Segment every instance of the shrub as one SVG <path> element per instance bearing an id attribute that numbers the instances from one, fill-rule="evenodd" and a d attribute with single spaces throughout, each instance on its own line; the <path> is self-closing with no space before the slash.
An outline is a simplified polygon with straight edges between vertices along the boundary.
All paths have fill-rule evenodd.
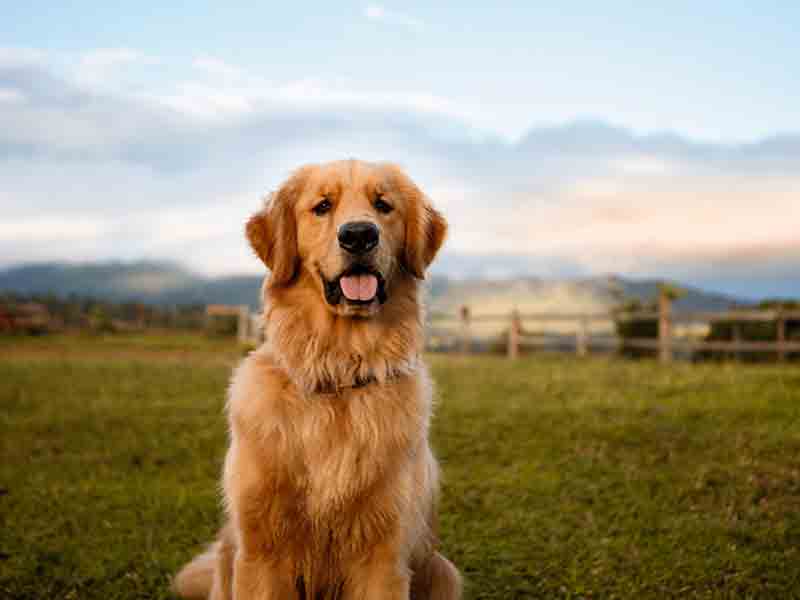
<path id="1" fill-rule="evenodd" d="M 657 350 L 632 347 L 625 342 L 631 339 L 658 339 L 658 318 L 622 318 L 624 314 L 639 312 L 651 312 L 657 310 L 657 304 L 653 302 L 644 303 L 638 299 L 630 299 L 623 302 L 615 311 L 616 315 L 615 324 L 616 333 L 620 337 L 621 343 L 619 353 L 623 356 L 630 358 L 647 358 L 656 356 Z"/>
<path id="2" fill-rule="evenodd" d="M 738 328 L 738 339 L 742 341 L 772 342 L 777 341 L 778 331 L 778 320 L 764 321 L 742 321 L 720 320 L 712 323 L 710 331 L 706 338 L 707 341 L 730 342 L 736 339 L 735 333 Z M 698 358 L 706 360 L 717 360 L 737 358 L 751 362 L 762 362 L 773 361 L 777 359 L 777 352 L 751 352 L 737 353 L 729 351 L 706 350 L 699 353 Z M 781 300 L 766 300 L 755 307 L 759 310 L 771 310 L 800 311 L 800 302 Z M 800 319 L 787 319 L 785 323 L 786 339 L 790 341 L 800 341 Z M 800 352 L 787 353 L 787 359 L 800 360 Z"/>

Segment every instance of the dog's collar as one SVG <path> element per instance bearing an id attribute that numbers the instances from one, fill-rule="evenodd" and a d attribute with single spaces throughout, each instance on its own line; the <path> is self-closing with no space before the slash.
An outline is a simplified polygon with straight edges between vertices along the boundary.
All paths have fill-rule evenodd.
<path id="1" fill-rule="evenodd" d="M 319 381 L 313 391 L 314 394 L 323 395 L 340 395 L 349 390 L 364 388 L 374 384 L 383 383 L 390 383 L 398 381 L 403 375 L 409 373 L 411 369 L 391 369 L 381 380 L 372 373 L 364 377 L 356 376 L 352 383 L 344 384 L 328 381 Z"/>
<path id="2" fill-rule="evenodd" d="M 328 381 L 318 383 L 314 390 L 314 394 L 327 395 L 339 395 L 347 390 L 363 388 L 379 382 L 378 378 L 372 374 L 365 377 L 356 377 L 352 384 L 338 384 Z M 400 374 L 392 374 L 384 380 L 388 382 L 396 380 Z"/>

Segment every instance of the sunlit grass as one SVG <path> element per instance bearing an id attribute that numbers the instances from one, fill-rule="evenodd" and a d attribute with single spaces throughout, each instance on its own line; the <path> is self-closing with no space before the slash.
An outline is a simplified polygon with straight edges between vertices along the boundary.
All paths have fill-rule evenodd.
<path id="1" fill-rule="evenodd" d="M 443 465 L 444 485 L 441 508 L 443 550 L 466 572 L 469 598 L 530 598 L 799 597 L 800 585 L 800 372 L 793 366 L 679 365 L 663 368 L 654 363 L 534 356 L 512 364 L 504 358 L 430 357 L 440 393 L 433 441 Z M 220 515 L 216 484 L 226 440 L 222 406 L 230 369 L 242 352 L 231 343 L 202 337 L 165 335 L 98 338 L 44 338 L 0 343 L 0 598 L 167 598 L 169 575 L 212 537 Z"/>

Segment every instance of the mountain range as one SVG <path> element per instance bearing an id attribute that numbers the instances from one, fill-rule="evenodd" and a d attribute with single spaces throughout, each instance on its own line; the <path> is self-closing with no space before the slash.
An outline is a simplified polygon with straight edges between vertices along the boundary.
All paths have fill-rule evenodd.
<path id="1" fill-rule="evenodd" d="M 262 277 L 245 275 L 212 278 L 196 274 L 175 263 L 166 262 L 140 261 L 141 262 L 53 263 L 24 264 L 0 271 L 0 291 L 28 295 L 54 294 L 63 297 L 74 296 L 99 298 L 114 301 L 137 301 L 162 305 L 185 304 L 247 304 L 256 309 L 259 302 Z M 658 295 L 659 280 L 638 280 L 613 276 L 565 279 L 546 279 L 526 276 L 456 279 L 434 274 L 426 283 L 432 312 L 455 313 L 461 305 L 470 305 L 474 313 L 506 313 L 516 308 L 524 312 L 599 312 L 607 310 L 623 299 L 653 300 Z M 736 298 L 670 282 L 684 289 L 686 293 L 676 304 L 676 310 L 722 310 L 745 303 Z"/>

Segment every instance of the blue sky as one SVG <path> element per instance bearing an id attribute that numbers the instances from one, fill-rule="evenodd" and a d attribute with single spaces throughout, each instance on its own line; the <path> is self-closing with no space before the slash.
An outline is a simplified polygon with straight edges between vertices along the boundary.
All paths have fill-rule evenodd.
<path id="1" fill-rule="evenodd" d="M 731 2 L 587 2 L 537 3 L 176 3 L 2 2 L 0 28 L 0 199 L 6 214 L 0 226 L 0 266 L 23 261 L 169 258 L 206 273 L 255 272 L 260 268 L 241 240 L 241 222 L 262 196 L 299 163 L 352 156 L 402 163 L 450 217 L 453 233 L 440 268 L 453 275 L 530 273 L 551 276 L 584 276 L 614 271 L 634 276 L 672 276 L 715 289 L 748 296 L 799 294 L 800 244 L 795 233 L 800 219 L 800 37 L 800 4 L 789 2 Z"/>
<path id="2" fill-rule="evenodd" d="M 790 75 L 800 64 L 800 4 L 793 2 L 629 2 L 399 3 L 393 6 L 358 3 L 156 2 L 125 3 L 5 2 L 0 34 L 3 45 L 46 49 L 58 53 L 78 53 L 96 48 L 134 47 L 164 60 L 154 77 L 168 78 L 177 65 L 204 53 L 277 81 L 304 78 L 352 80 L 362 87 L 388 91 L 413 90 L 440 96 L 473 113 L 481 125 L 516 137 L 532 126 L 556 123 L 578 117 L 602 118 L 641 131 L 670 130 L 705 139 L 745 141 L 780 131 L 800 131 L 800 111 L 796 110 L 800 78 Z"/>

